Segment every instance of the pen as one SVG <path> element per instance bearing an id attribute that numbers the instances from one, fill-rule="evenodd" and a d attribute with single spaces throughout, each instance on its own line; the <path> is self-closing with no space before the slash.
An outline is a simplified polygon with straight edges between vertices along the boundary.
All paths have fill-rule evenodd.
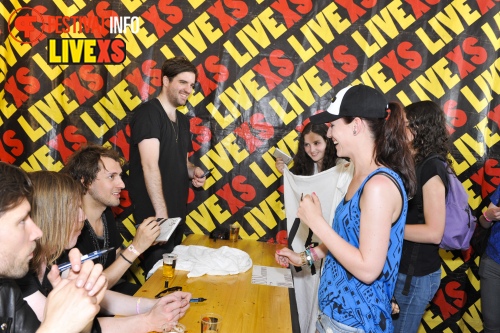
<path id="1" fill-rule="evenodd" d="M 114 249 L 114 247 L 113 247 L 105 249 L 99 250 L 98 250 L 82 256 L 81 259 L 82 264 L 84 261 L 91 260 L 95 259 L 110 251 Z M 67 262 L 62 264 L 58 265 L 58 270 L 59 268 L 60 272 L 64 271 L 70 268 L 71 266 L 71 262 Z"/>
<path id="2" fill-rule="evenodd" d="M 190 298 L 190 303 L 197 303 L 206 301 L 208 299 L 202 298 L 192 298 L 191 300 Z"/>

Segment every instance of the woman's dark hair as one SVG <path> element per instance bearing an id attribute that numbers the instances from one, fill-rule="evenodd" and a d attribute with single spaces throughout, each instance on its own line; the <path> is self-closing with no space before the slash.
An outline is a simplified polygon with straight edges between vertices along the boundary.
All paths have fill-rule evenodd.
<path id="1" fill-rule="evenodd" d="M 453 165 L 449 159 L 449 135 L 446 126 L 446 119 L 443 111 L 434 101 L 422 101 L 413 103 L 406 107 L 406 117 L 408 121 L 408 127 L 414 137 L 411 145 L 415 152 L 415 165 L 421 162 L 431 155 L 438 155 L 444 160 L 448 161 L 448 165 Z"/>
<path id="2" fill-rule="evenodd" d="M 198 73 L 196 67 L 189 61 L 186 58 L 179 56 L 173 58 L 167 59 L 164 63 L 162 67 L 162 77 L 167 76 L 170 82 L 177 75 L 184 72 L 191 72 L 195 74 L 195 80 L 197 80 Z"/>
<path id="3" fill-rule="evenodd" d="M 25 171 L 16 166 L 4 162 L 0 162 L 0 216 L 6 212 L 18 206 L 25 199 L 30 201 L 33 193 L 33 189 L 31 181 Z"/>
<path id="4" fill-rule="evenodd" d="M 304 144 L 304 139 L 305 135 L 312 132 L 321 136 L 325 140 L 326 144 L 325 154 L 322 163 L 321 171 L 324 171 L 336 165 L 337 155 L 335 147 L 332 140 L 327 137 L 328 126 L 325 124 L 316 124 L 308 123 L 303 129 L 299 141 L 297 154 L 293 157 L 294 164 L 290 171 L 297 175 L 313 175 L 314 171 L 314 162 L 305 151 Z"/>
<path id="5" fill-rule="evenodd" d="M 389 102 L 388 117 L 384 118 L 371 119 L 363 118 L 369 128 L 375 139 L 375 145 L 374 158 L 376 163 L 383 165 L 397 172 L 401 177 L 409 198 L 416 194 L 416 177 L 414 164 L 406 134 L 404 116 L 404 107 L 398 102 Z M 355 119 L 351 117 L 345 117 L 346 124 L 351 122 Z"/>

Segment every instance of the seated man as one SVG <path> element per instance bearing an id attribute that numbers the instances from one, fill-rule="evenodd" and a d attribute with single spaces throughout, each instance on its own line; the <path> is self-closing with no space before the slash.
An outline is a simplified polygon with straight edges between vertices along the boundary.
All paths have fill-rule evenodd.
<path id="1" fill-rule="evenodd" d="M 122 160 L 116 151 L 94 144 L 90 144 L 73 153 L 63 171 L 71 175 L 71 177 L 81 183 L 84 190 L 82 201 L 83 210 L 86 216 L 84 226 L 76 246 L 84 254 L 105 248 L 114 247 L 117 251 L 111 251 L 95 260 L 96 263 L 101 263 L 105 268 L 104 272 L 108 279 L 108 288 L 125 294 L 132 295 L 139 289 L 140 285 L 133 284 L 120 279 L 138 256 L 150 247 L 160 233 L 160 227 L 153 217 L 146 219 L 137 229 L 135 237 L 127 249 L 121 250 L 122 241 L 110 207 L 117 207 L 120 203 L 120 192 L 126 186 L 121 178 L 122 170 Z"/>
<path id="2" fill-rule="evenodd" d="M 72 263 L 70 279 L 61 280 L 57 266 L 53 267 L 49 274 L 50 281 L 55 289 L 49 294 L 44 320 L 41 324 L 32 310 L 23 299 L 20 291 L 14 279 L 22 277 L 27 274 L 35 245 L 35 241 L 42 236 L 42 232 L 30 218 L 30 206 L 29 199 L 32 194 L 32 185 L 25 171 L 0 161 L 0 325 L 2 332 L 79 332 L 92 323 L 93 319 L 100 309 L 99 304 L 104 294 L 107 279 L 101 273 L 102 267 L 89 262 L 81 265 L 80 261 L 81 255 L 79 251 L 70 252 L 70 259 Z"/>

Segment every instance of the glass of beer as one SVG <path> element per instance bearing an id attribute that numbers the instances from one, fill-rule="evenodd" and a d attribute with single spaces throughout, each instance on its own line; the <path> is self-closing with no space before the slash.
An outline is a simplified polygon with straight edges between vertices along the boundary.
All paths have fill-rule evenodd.
<path id="1" fill-rule="evenodd" d="M 234 223 L 230 225 L 230 241 L 234 242 L 238 240 L 239 232 L 240 227 L 235 223 Z"/>
<path id="2" fill-rule="evenodd" d="M 172 279 L 174 276 L 177 258 L 177 254 L 171 253 L 166 253 L 164 254 L 163 255 L 163 276 L 168 279 Z"/>
<path id="3" fill-rule="evenodd" d="M 206 313 L 201 316 L 201 333 L 219 333 L 221 328 L 222 322 L 222 318 L 220 315 L 213 313 Z"/>

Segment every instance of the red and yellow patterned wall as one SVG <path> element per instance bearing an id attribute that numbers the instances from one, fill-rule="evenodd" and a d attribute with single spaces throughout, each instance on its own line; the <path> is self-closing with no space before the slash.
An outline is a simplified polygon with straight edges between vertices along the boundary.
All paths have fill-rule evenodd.
<path id="1" fill-rule="evenodd" d="M 487 196 L 500 184 L 498 125 L 500 121 L 500 2 L 491 0 L 464 1 L 412 0 L 397 1 L 355 0 L 170 0 L 74 1 L 9 0 L 0 2 L 0 159 L 20 166 L 26 170 L 60 170 L 70 154 L 87 141 L 112 146 L 128 160 L 130 131 L 128 122 L 135 107 L 159 94 L 161 66 L 166 58 L 181 54 L 198 66 L 199 84 L 183 110 L 190 118 L 193 147 L 191 161 L 205 169 L 214 169 L 203 190 L 190 190 L 188 224 L 193 233 L 207 233 L 235 222 L 241 224 L 241 237 L 264 241 L 283 241 L 284 218 L 281 179 L 270 152 L 276 147 L 293 154 L 303 122 L 311 115 L 327 107 L 335 92 L 349 84 L 364 83 L 382 91 L 390 100 L 397 100 L 406 105 L 415 101 L 432 99 L 442 105 L 448 117 L 448 127 L 452 137 L 455 170 L 469 194 L 471 207 L 478 212 L 488 203 Z M 477 267 L 479 260 L 470 250 L 464 253 L 443 252 L 443 276 L 441 288 L 425 316 L 421 330 L 436 332 L 478 332 L 482 330 Z M 134 233 L 131 204 L 126 189 L 122 194 L 122 204 L 115 211 L 122 224 L 124 243 L 130 242 Z M 123 32 L 116 26 L 111 33 L 110 16 L 132 24 Z M 98 48 L 100 53 L 94 57 L 91 50 Z M 138 271 L 136 279 L 144 279 Z"/>

